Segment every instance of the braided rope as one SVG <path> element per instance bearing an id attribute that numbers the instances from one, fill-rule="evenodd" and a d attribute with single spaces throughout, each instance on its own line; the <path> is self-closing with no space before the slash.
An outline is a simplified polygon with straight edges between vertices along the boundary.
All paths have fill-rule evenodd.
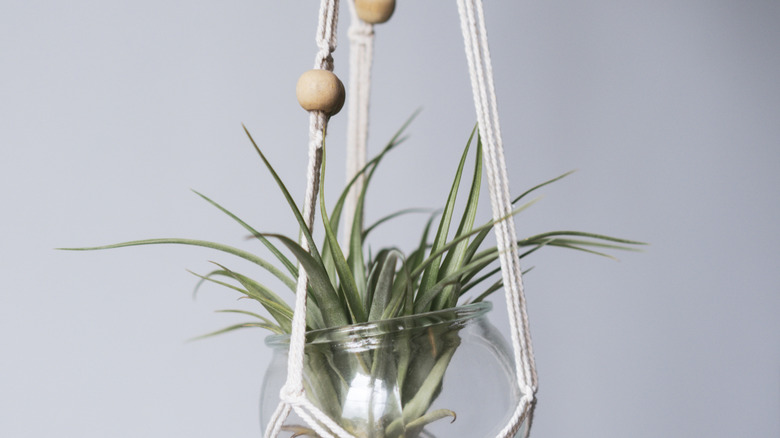
<path id="1" fill-rule="evenodd" d="M 469 69 L 475 107 L 480 132 L 485 144 L 485 162 L 488 179 L 493 219 L 497 221 L 494 227 L 502 273 L 519 389 L 524 394 L 508 425 L 500 432 L 499 437 L 511 437 L 517 432 L 534 401 L 537 387 L 537 377 L 531 341 L 517 245 L 507 173 L 503 150 L 493 77 L 483 9 L 481 0 L 458 0 L 458 7 Z"/>
<path id="2" fill-rule="evenodd" d="M 350 42 L 350 66 L 349 89 L 347 94 L 349 101 L 348 112 L 346 161 L 346 176 L 348 182 L 366 165 L 366 155 L 369 122 L 368 117 L 369 109 L 371 70 L 373 58 L 374 26 L 361 20 L 358 16 L 354 1 L 349 1 L 351 20 L 348 33 Z M 350 235 L 355 211 L 359 196 L 365 181 L 365 175 L 361 175 L 351 188 L 345 200 L 344 208 L 342 233 L 346 237 Z"/>

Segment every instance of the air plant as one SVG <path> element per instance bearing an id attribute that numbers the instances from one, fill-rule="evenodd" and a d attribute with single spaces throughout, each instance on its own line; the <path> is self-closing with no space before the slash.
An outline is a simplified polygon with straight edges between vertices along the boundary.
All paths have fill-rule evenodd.
<path id="1" fill-rule="evenodd" d="M 221 205 L 201 193 L 196 194 L 231 218 L 265 248 L 267 254 L 260 255 L 227 245 L 208 241 L 176 238 L 139 240 L 98 247 L 69 249 L 90 250 L 161 244 L 179 244 L 206 247 L 249 261 L 277 278 L 282 285 L 294 292 L 299 269 L 305 269 L 308 279 L 307 331 L 314 331 L 365 323 L 377 323 L 395 318 L 426 314 L 484 300 L 502 287 L 498 262 L 499 250 L 486 242 L 495 221 L 476 222 L 482 177 L 482 144 L 476 129 L 472 131 L 458 164 L 450 190 L 442 208 L 431 214 L 425 223 L 415 248 L 406 253 L 392 246 L 371 251 L 366 240 L 383 223 L 415 210 L 407 209 L 386 216 L 365 227 L 363 221 L 368 186 L 385 156 L 405 140 L 403 134 L 410 118 L 384 148 L 348 183 L 331 209 L 326 208 L 326 189 L 321 187 L 319 203 L 324 239 L 318 246 L 304 221 L 301 210 L 278 174 L 245 127 L 246 134 L 283 195 L 300 231 L 299 239 L 277 234 L 260 232 Z M 357 352 L 337 369 L 333 364 L 332 352 L 311 349 L 306 372 L 310 398 L 337 419 L 342 406 L 348 374 L 364 373 L 376 378 L 389 372 L 382 364 L 392 363 L 393 380 L 401 383 L 399 409 L 395 418 L 384 419 L 382 429 L 371 436 L 404 437 L 417 436 L 427 423 L 446 417 L 454 417 L 456 413 L 446 410 L 428 410 L 439 391 L 447 365 L 459 343 L 456 330 L 430 341 L 429 353 L 411 357 L 391 358 Z M 268 316 L 252 311 L 231 309 L 222 311 L 253 317 L 251 321 L 234 325 L 204 336 L 209 336 L 249 327 L 261 327 L 275 334 L 290 334 L 294 310 L 280 294 L 249 276 L 218 263 L 212 272 L 197 275 L 204 282 L 218 284 L 260 304 Z M 544 247 L 562 247 L 610 257 L 604 250 L 633 250 L 639 242 L 579 231 L 551 231 L 518 239 L 519 257 L 524 258 Z M 339 241 L 337 233 L 348 192 L 360 178 L 364 178 L 346 242 Z M 526 196 L 545 186 L 568 176 L 569 172 L 530 188 L 513 199 L 513 216 L 535 203 Z M 465 203 L 456 215 L 457 199 L 471 149 L 474 153 L 473 169 Z M 314 434 L 305 428 L 295 426 L 298 435 Z M 345 423 L 348 431 L 365 426 Z M 409 339 L 410 346 L 421 341 Z"/>

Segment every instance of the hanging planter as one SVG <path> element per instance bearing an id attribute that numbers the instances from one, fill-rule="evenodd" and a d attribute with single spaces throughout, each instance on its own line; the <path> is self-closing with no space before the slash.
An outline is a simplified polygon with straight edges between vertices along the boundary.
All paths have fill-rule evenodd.
<path id="1" fill-rule="evenodd" d="M 325 170 L 325 134 L 329 118 L 340 111 L 345 101 L 345 85 L 332 73 L 338 8 L 338 0 L 321 0 L 315 68 L 301 76 L 296 89 L 299 102 L 310 113 L 307 187 L 301 208 L 247 130 L 248 138 L 280 190 L 300 231 L 300 238 L 260 232 L 221 205 L 201 194 L 203 199 L 226 214 L 265 248 L 260 254 L 209 241 L 175 238 L 151 239 L 83 249 L 102 249 L 154 244 L 179 244 L 207 247 L 251 262 L 274 276 L 294 294 L 294 306 L 278 293 L 248 276 L 218 263 L 213 271 L 198 275 L 203 283 L 214 283 L 256 301 L 268 316 L 247 309 L 227 310 L 254 317 L 252 321 L 232 326 L 213 334 L 249 327 L 262 327 L 274 333 L 265 341 L 275 353 L 262 390 L 262 421 L 268 437 L 280 436 L 405 438 L 439 436 L 473 438 L 527 436 L 530 408 L 535 401 L 536 377 L 519 265 L 521 259 L 544 247 L 561 247 L 605 255 L 600 250 L 631 249 L 637 242 L 584 232 L 554 231 L 521 238 L 515 236 L 513 217 L 532 204 L 526 196 L 567 174 L 539 184 L 513 198 L 509 194 L 480 0 L 458 0 L 478 122 L 465 146 L 444 202 L 419 231 L 418 245 L 406 253 L 394 247 L 368 249 L 368 239 L 382 224 L 407 211 L 395 212 L 365 227 L 363 221 L 369 184 L 384 156 L 400 144 L 406 124 L 377 156 L 367 161 L 365 151 L 373 24 L 387 21 L 395 5 L 392 0 L 350 0 L 353 23 L 350 33 L 353 44 L 349 88 L 348 183 L 330 209 L 322 177 Z M 491 307 L 484 298 L 504 290 L 511 333 L 511 350 L 484 316 Z M 484 166 L 491 197 L 492 219 L 476 220 Z M 313 237 L 315 211 L 319 209 L 324 235 L 320 244 Z M 492 230 L 496 238 L 496 246 L 485 245 Z M 469 185 L 463 202 L 459 196 L 461 185 Z M 473 170 L 469 173 L 467 163 L 473 150 Z M 337 239 L 339 226 L 344 226 L 344 240 Z"/>
<path id="2" fill-rule="evenodd" d="M 260 157 L 278 185 L 303 235 L 301 243 L 282 235 L 260 232 L 205 195 L 198 194 L 250 233 L 277 262 L 272 264 L 266 257 L 216 242 L 173 238 L 141 240 L 78 250 L 91 250 L 155 244 L 179 244 L 206 247 L 244 259 L 273 274 L 300 300 L 308 301 L 304 313 L 299 313 L 274 291 L 246 275 L 219 264 L 214 271 L 198 275 L 202 281 L 221 285 L 256 302 L 268 312 L 269 318 L 250 310 L 226 310 L 255 318 L 205 336 L 259 326 L 272 332 L 265 342 L 275 353 L 262 389 L 262 423 L 276 436 L 416 437 L 440 436 L 472 438 L 492 436 L 521 411 L 525 420 L 528 414 L 525 402 L 532 393 L 517 384 L 517 362 L 502 337 L 485 319 L 491 305 L 484 299 L 505 287 L 498 262 L 501 252 L 485 243 L 496 221 L 476 222 L 483 167 L 481 140 L 472 133 L 456 169 L 451 188 L 440 212 L 433 213 L 421 230 L 418 247 L 405 254 L 395 248 L 368 249 L 368 238 L 381 230 L 382 224 L 405 211 L 393 213 L 364 228 L 361 220 L 370 182 L 383 158 L 400 145 L 401 129 L 390 143 L 355 175 L 330 210 L 326 208 L 326 187 L 319 192 L 321 218 L 325 236 L 319 245 L 315 242 L 305 218 L 274 168 L 249 135 Z M 526 237 L 515 242 L 519 260 L 545 247 L 561 247 L 601 254 L 602 249 L 629 249 L 637 242 L 584 232 L 556 231 Z M 336 233 L 350 189 L 362 175 L 366 178 L 357 199 L 347 243 L 338 242 Z M 291 338 L 295 333 L 297 314 L 305 321 L 299 373 L 289 373 Z M 533 204 L 525 198 L 546 185 L 563 178 L 566 174 L 532 187 L 513 199 L 513 216 Z M 283 397 L 298 401 L 306 409 L 273 410 Z M 290 393 L 284 386 L 298 376 L 305 393 Z M 462 181 L 471 180 L 463 206 L 456 205 Z M 466 175 L 466 162 L 473 147 L 473 173 Z M 510 431 L 524 434 L 528 431 L 518 422 Z M 292 280 L 305 274 L 305 283 Z M 321 412 L 321 417 L 313 417 L 307 412 Z"/>

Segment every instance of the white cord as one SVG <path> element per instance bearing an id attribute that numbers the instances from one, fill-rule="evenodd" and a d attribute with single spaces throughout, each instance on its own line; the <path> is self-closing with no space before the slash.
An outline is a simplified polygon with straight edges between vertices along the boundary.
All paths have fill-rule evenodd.
<path id="1" fill-rule="evenodd" d="M 357 14 L 354 0 L 347 1 L 350 7 L 351 19 L 348 35 L 350 40 L 350 71 L 348 97 L 349 101 L 348 110 L 346 164 L 346 178 L 347 182 L 351 181 L 354 177 L 366 164 L 368 129 L 368 121 L 371 79 L 371 69 L 373 58 L 374 26 L 361 20 Z M 345 201 L 342 216 L 342 233 L 346 242 L 350 236 L 356 208 L 359 196 L 365 181 L 365 175 L 361 175 L 349 191 Z M 362 217 L 357 219 L 362 221 Z"/>
<path id="2" fill-rule="evenodd" d="M 519 388 L 523 395 L 520 403 L 506 427 L 500 432 L 499 437 L 512 437 L 520 427 L 534 401 L 537 387 L 537 379 L 522 281 L 514 222 L 511 213 L 513 209 L 509 191 L 507 172 L 504 157 L 492 70 L 483 9 L 481 0 L 457 0 L 469 69 L 475 107 L 481 136 L 485 145 L 485 162 L 488 179 L 493 218 L 497 221 L 494 227 L 502 272 Z"/>

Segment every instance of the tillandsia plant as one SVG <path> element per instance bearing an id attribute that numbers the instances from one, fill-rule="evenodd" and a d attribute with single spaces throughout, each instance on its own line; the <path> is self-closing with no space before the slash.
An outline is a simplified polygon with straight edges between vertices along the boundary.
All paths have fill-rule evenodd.
<path id="1" fill-rule="evenodd" d="M 325 236 L 321 246 L 315 242 L 292 195 L 246 128 L 249 139 L 283 195 L 300 229 L 300 240 L 278 234 L 262 233 L 219 204 L 202 194 L 197 194 L 236 222 L 264 246 L 276 262 L 235 247 L 208 241 L 173 238 L 141 240 L 79 250 L 90 250 L 154 244 L 183 244 L 211 248 L 252 262 L 278 279 L 294 293 L 299 269 L 304 269 L 308 277 L 307 340 L 313 341 L 319 330 L 368 323 L 382 324 L 388 320 L 451 309 L 463 304 L 480 302 L 502 287 L 498 263 L 499 251 L 485 243 L 495 221 L 475 222 L 482 180 L 482 144 L 474 128 L 463 151 L 448 195 L 442 209 L 433 213 L 423 227 L 416 247 L 407 254 L 393 247 L 370 251 L 366 240 L 380 225 L 414 209 L 393 213 L 368 226 L 362 225 L 367 189 L 382 159 L 405 139 L 403 135 L 409 119 L 384 148 L 346 185 L 330 212 L 326 207 L 324 186 L 320 192 L 320 215 Z M 459 344 L 458 328 L 456 324 L 430 327 L 423 332 L 411 331 L 387 350 L 334 352 L 330 346 L 307 345 L 306 382 L 309 397 L 347 430 L 359 436 L 394 437 L 417 437 L 428 423 L 457 414 L 447 409 L 429 410 L 440 390 L 448 364 Z M 262 327 L 276 334 L 290 334 L 293 312 L 288 302 L 270 288 L 246 275 L 219 264 L 215 270 L 198 276 L 202 281 L 219 284 L 256 301 L 267 311 L 268 317 L 246 310 L 224 310 L 251 316 L 254 320 L 225 328 L 207 336 L 248 327 Z M 544 247 L 561 247 L 607 256 L 603 251 L 633 249 L 639 242 L 590 233 L 571 231 L 552 231 L 517 240 L 521 259 Z M 379 405 L 396 407 L 378 413 L 371 409 L 365 419 L 346 418 L 348 385 L 358 375 L 394 388 Z M 339 242 L 337 232 L 347 194 L 359 178 L 364 178 L 346 242 Z M 475 150 L 471 179 L 465 203 L 456 215 L 456 202 L 471 148 Z M 534 203 L 525 201 L 529 194 L 566 176 L 570 172 L 531 188 L 515 198 L 513 216 Z M 298 435 L 315 435 L 303 426 L 288 426 Z M 298 243 L 306 240 L 308 249 Z"/>

